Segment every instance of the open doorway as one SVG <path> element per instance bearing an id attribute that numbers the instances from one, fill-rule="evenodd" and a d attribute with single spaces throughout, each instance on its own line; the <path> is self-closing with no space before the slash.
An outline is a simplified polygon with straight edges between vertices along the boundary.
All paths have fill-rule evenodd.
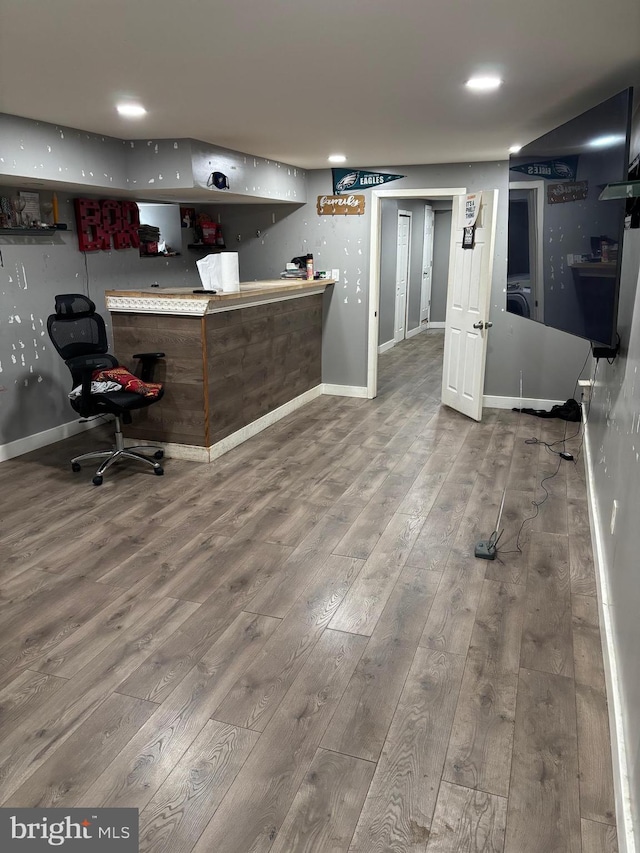
<path id="1" fill-rule="evenodd" d="M 544 322 L 544 290 L 542 286 L 543 254 L 542 241 L 545 192 L 544 181 L 531 181 L 527 182 L 509 182 L 508 268 L 507 273 L 507 310 L 511 313 Z"/>
<path id="2" fill-rule="evenodd" d="M 445 322 L 452 221 L 453 196 L 466 195 L 466 188 L 425 189 L 394 191 L 375 191 L 372 198 L 372 219 L 370 303 L 378 309 L 370 312 L 368 369 L 368 397 L 375 396 L 377 388 L 377 360 L 379 355 L 390 349 L 400 341 L 430 329 L 444 329 Z M 404 300 L 404 329 L 400 336 L 398 328 L 398 303 L 402 305 L 401 282 L 398 276 L 400 269 L 400 225 L 410 222 L 409 256 L 406 292 Z"/>
<path id="3" fill-rule="evenodd" d="M 413 212 L 406 210 L 398 210 L 397 217 L 397 236 L 395 276 L 391 279 L 387 280 L 381 277 L 381 296 L 386 285 L 394 285 L 394 329 L 393 342 L 398 343 L 406 338 L 409 309 L 409 298 L 411 279 L 411 266 L 413 219 Z M 385 247 L 383 242 L 381 250 L 381 268 L 385 257 Z"/>
<path id="4" fill-rule="evenodd" d="M 452 199 L 420 199 L 412 200 L 388 198 L 381 201 L 380 279 L 378 354 L 385 352 L 401 341 L 430 329 L 444 329 L 445 322 L 452 219 Z"/>

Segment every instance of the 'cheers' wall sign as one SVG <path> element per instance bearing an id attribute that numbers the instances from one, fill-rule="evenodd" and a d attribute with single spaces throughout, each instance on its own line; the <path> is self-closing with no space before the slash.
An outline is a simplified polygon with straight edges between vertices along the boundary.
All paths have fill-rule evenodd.
<path id="1" fill-rule="evenodd" d="M 332 215 L 336 214 L 349 215 L 360 215 L 364 214 L 365 206 L 365 195 L 324 195 L 317 197 L 317 209 L 318 215 Z"/>
<path id="2" fill-rule="evenodd" d="M 101 200 L 78 198 L 74 200 L 75 206 L 79 251 L 111 250 L 112 246 L 116 249 L 139 248 L 140 242 L 138 231 L 140 224 L 138 205 L 134 201 Z"/>

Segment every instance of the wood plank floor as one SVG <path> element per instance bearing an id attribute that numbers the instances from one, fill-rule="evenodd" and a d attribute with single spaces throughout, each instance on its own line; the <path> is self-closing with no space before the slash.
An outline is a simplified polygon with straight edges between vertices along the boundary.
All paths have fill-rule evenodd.
<path id="1" fill-rule="evenodd" d="M 90 469 L 73 476 L 66 461 L 77 451 L 95 447 L 107 433 L 101 428 L 0 465 L 0 804 L 16 806 L 130 806 L 140 810 L 140 850 L 146 853 L 403 853 L 614 853 L 617 849 L 607 708 L 582 462 L 561 462 L 542 445 L 524 444 L 528 437 L 551 442 L 576 432 L 574 424 L 488 409 L 479 425 L 439 405 L 443 333 L 417 335 L 381 356 L 376 401 L 323 396 L 208 466 L 168 459 L 163 479 L 131 466 L 109 472 L 102 487 L 92 487 Z M 496 562 L 474 559 L 473 545 L 491 533 L 505 488 L 504 533 Z M 545 503 L 516 538 L 544 477 L 556 471 Z M 578 453 L 578 437 L 566 449 Z"/>

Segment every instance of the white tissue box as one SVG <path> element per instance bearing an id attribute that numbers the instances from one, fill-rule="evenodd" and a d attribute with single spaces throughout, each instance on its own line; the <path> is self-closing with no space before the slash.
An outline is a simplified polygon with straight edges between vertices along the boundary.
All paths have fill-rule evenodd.
<path id="1" fill-rule="evenodd" d="M 235 252 L 224 252 L 217 254 L 210 254 L 196 262 L 202 283 L 203 289 L 218 292 L 239 292 L 239 255 Z"/>

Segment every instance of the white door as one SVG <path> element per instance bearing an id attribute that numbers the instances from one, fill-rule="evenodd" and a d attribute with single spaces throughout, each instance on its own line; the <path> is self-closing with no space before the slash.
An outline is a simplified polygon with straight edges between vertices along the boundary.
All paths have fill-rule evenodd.
<path id="1" fill-rule="evenodd" d="M 427 204 L 425 208 L 423 254 L 420 318 L 420 324 L 428 324 L 430 320 L 430 310 L 432 281 L 433 259 L 434 223 L 434 212 L 432 206 Z"/>
<path id="2" fill-rule="evenodd" d="M 398 211 L 396 279 L 395 320 L 394 327 L 394 342 L 404 340 L 406 331 L 407 297 L 408 291 L 410 252 L 410 239 L 412 215 L 409 211 Z"/>
<path id="3" fill-rule="evenodd" d="M 495 240 L 498 190 L 483 191 L 480 209 L 476 223 L 475 248 L 462 249 L 465 200 L 464 196 L 454 198 L 445 333 L 442 396 L 442 402 L 477 421 L 481 420 L 487 341 L 490 326 L 489 309 Z"/>

